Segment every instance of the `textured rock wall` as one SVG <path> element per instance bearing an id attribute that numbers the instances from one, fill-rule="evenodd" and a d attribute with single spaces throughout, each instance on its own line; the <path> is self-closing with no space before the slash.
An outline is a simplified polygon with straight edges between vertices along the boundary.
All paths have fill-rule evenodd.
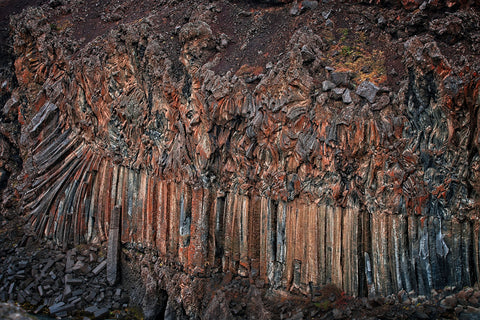
<path id="1" fill-rule="evenodd" d="M 478 137 L 479 77 L 474 66 L 462 66 L 444 56 L 433 35 L 410 36 L 403 44 L 404 78 L 393 88 L 358 80 L 351 71 L 327 68 L 329 44 L 307 25 L 283 32 L 288 36 L 281 53 L 265 66 L 246 65 L 235 72 L 219 72 L 234 54 L 229 51 L 234 36 L 219 32 L 214 7 L 201 7 L 186 24 L 166 28 L 162 21 L 176 9 L 166 6 L 162 13 L 119 26 L 81 47 L 70 38 L 68 31 L 52 25 L 49 10 L 31 9 L 12 21 L 16 59 L 15 68 L 19 86 L 4 108 L 5 117 L 18 121 L 22 127 L 19 141 L 24 167 L 16 181 L 25 213 L 34 231 L 64 244 L 107 240 L 112 209 L 121 207 L 121 241 L 158 249 L 162 257 L 179 262 L 189 273 L 206 275 L 219 270 L 264 279 L 273 287 L 308 291 L 309 285 L 336 284 L 352 295 L 389 294 L 403 289 L 423 294 L 450 284 L 460 287 L 476 283 L 480 276 L 478 202 Z M 282 7 L 266 10 L 264 20 L 275 16 Z M 246 48 L 256 41 L 253 31 L 244 39 Z M 470 15 L 456 17 L 471 21 Z"/>

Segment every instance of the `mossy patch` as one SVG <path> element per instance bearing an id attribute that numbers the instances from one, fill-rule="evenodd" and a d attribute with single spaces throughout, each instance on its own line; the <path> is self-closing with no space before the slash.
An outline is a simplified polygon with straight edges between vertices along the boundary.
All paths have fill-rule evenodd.
<path id="1" fill-rule="evenodd" d="M 346 28 L 341 28 L 324 35 L 324 39 L 329 45 L 329 49 L 324 58 L 325 64 L 332 67 L 337 71 L 346 71 L 351 73 L 353 82 L 357 85 L 366 80 L 371 81 L 379 85 L 387 81 L 387 74 L 385 64 L 385 53 L 379 49 L 372 49 L 370 41 L 364 32 L 358 31 L 352 31 Z"/>

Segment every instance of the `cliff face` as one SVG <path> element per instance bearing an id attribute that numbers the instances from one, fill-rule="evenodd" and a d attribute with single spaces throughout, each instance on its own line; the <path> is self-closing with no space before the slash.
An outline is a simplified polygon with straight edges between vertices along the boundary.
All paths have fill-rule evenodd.
<path id="1" fill-rule="evenodd" d="M 157 249 L 163 259 L 177 262 L 189 273 L 200 276 L 222 271 L 265 280 L 272 287 L 305 292 L 312 286 L 334 283 L 352 295 L 386 295 L 403 289 L 426 295 L 435 287 L 473 285 L 480 278 L 479 189 L 479 66 L 480 32 L 477 9 L 453 10 L 448 16 L 434 9 L 436 4 L 412 11 L 335 3 L 320 4 L 310 1 L 285 5 L 254 4 L 242 2 L 200 2 L 192 7 L 185 2 L 141 3 L 125 2 L 117 7 L 108 2 L 93 17 L 72 4 L 26 10 L 11 21 L 18 86 L 4 106 L 4 128 L 10 123 L 20 126 L 20 136 L 10 133 L 9 141 L 16 141 L 24 165 L 20 174 L 9 180 L 34 231 L 63 244 L 106 240 L 112 208 L 121 208 L 121 242 Z"/>

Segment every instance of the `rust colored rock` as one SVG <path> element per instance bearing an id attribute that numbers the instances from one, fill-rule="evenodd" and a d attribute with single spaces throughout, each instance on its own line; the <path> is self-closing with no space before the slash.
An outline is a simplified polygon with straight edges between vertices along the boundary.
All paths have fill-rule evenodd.
<path id="1" fill-rule="evenodd" d="M 12 21 L 18 83 L 15 96 L 23 99 L 9 102 L 5 112 L 12 118 L 14 110 L 21 128 L 18 143 L 23 160 L 23 173 L 17 178 L 22 207 L 33 230 L 60 243 L 76 244 L 108 240 L 116 243 L 116 225 L 122 243 L 134 243 L 157 250 L 162 260 L 176 263 L 191 275 L 208 276 L 217 270 L 266 283 L 271 287 L 307 293 L 309 285 L 334 284 L 353 295 L 386 295 L 403 290 L 426 294 L 436 287 L 472 285 L 480 276 L 478 208 L 480 187 L 478 144 L 479 68 L 472 53 L 480 38 L 470 37 L 462 62 L 441 42 L 442 35 L 457 31 L 439 27 L 441 20 L 423 26 L 433 34 L 411 36 L 407 32 L 418 15 L 394 9 L 385 16 L 408 15 L 403 29 L 386 31 L 394 19 L 372 29 L 373 37 L 363 34 L 365 42 L 381 36 L 386 42 L 376 41 L 376 50 L 392 53 L 391 61 L 375 61 L 379 73 L 396 62 L 398 81 L 359 78 L 356 61 L 372 61 L 375 57 L 358 43 L 358 57 L 340 65 L 333 74 L 327 66 L 353 55 L 347 47 L 339 54 L 334 42 L 349 38 L 348 32 L 332 34 L 317 22 L 319 10 L 304 10 L 302 20 L 289 14 L 289 6 L 260 6 L 249 11 L 227 2 L 202 3 L 193 8 L 182 3 L 173 7 L 162 3 L 148 17 L 113 27 L 107 34 L 80 45 L 69 34 L 51 26 L 60 13 L 52 9 L 30 9 Z M 478 27 L 477 11 L 454 14 L 470 31 Z M 263 22 L 284 20 L 277 34 Z M 228 311 L 209 306 L 208 314 L 228 315 Z M 190 288 L 181 288 L 182 298 L 195 300 Z M 162 302 L 168 310 L 175 309 L 175 301 Z M 394 46 L 403 60 L 395 59 L 390 45 Z M 392 35 L 406 39 L 400 47 Z M 0 141 L 6 151 L 16 145 Z M 240 20 L 238 30 L 230 24 Z"/>

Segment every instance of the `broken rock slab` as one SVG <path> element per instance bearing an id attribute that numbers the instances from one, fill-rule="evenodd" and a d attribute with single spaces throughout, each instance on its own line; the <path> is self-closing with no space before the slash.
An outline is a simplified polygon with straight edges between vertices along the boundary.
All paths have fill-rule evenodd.
<path id="1" fill-rule="evenodd" d="M 101 262 L 92 272 L 94 275 L 98 275 L 106 266 L 107 264 L 107 260 L 105 260 Z"/>
<path id="2" fill-rule="evenodd" d="M 332 82 L 328 80 L 326 80 L 322 82 L 322 90 L 324 91 L 328 91 L 336 87 L 336 85 Z"/>
<path id="3" fill-rule="evenodd" d="M 93 314 L 94 319 L 95 318 L 98 318 L 103 316 L 109 313 L 109 309 L 107 308 L 100 308 L 96 306 L 92 306 L 87 308 L 83 311 Z"/>

